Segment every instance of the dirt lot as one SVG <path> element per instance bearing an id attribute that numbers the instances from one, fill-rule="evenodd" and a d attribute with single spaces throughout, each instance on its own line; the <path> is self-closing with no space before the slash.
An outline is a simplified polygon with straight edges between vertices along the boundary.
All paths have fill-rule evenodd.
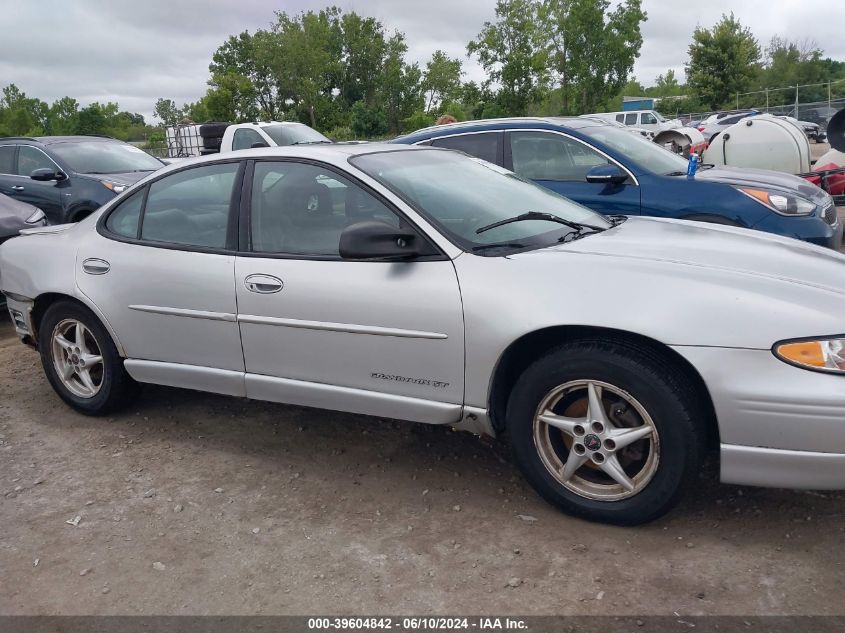
<path id="1" fill-rule="evenodd" d="M 702 475 L 699 489 L 667 519 L 635 530 L 590 524 L 559 514 L 534 495 L 508 461 L 506 448 L 446 429 L 151 387 L 134 407 L 112 418 L 92 419 L 73 413 L 57 399 L 42 376 L 37 354 L 19 345 L 4 322 L 0 336 L 0 614 L 257 614 L 322 613 L 715 614 L 845 614 L 841 595 L 845 569 L 845 494 L 741 489 L 714 483 L 712 473 Z"/>

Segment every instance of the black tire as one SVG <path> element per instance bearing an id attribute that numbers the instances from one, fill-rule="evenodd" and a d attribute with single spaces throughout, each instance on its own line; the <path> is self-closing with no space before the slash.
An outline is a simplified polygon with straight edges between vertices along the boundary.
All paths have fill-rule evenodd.
<path id="1" fill-rule="evenodd" d="M 219 150 L 221 146 L 222 142 L 222 137 L 203 137 L 203 148 L 209 150 Z"/>
<path id="2" fill-rule="evenodd" d="M 519 378 L 510 396 L 506 417 L 507 429 L 516 462 L 530 483 L 542 497 L 565 512 L 585 519 L 621 525 L 636 525 L 651 521 L 670 511 L 700 470 L 705 444 L 705 421 L 701 399 L 692 386 L 662 358 L 642 347 L 626 342 L 606 340 L 587 340 L 565 344 L 530 365 Z M 592 499 L 575 492 L 556 479 L 544 464 L 534 438 L 534 417 L 543 399 L 555 388 L 566 383 L 580 380 L 600 381 L 616 386 L 634 397 L 650 415 L 659 436 L 660 453 L 655 472 L 640 491 L 626 498 L 613 501 Z"/>
<path id="3" fill-rule="evenodd" d="M 201 124 L 199 128 L 200 135 L 204 138 L 218 138 L 222 137 L 226 129 L 231 124 L 226 122 L 206 122 L 208 123 Z"/>
<path id="4" fill-rule="evenodd" d="M 140 393 L 140 385 L 131 378 L 124 368 L 123 361 L 109 333 L 94 314 L 86 307 L 74 301 L 59 301 L 48 308 L 41 321 L 38 334 L 38 345 L 43 367 L 48 380 L 56 392 L 66 403 L 79 412 L 89 415 L 104 415 L 130 403 Z M 87 398 L 72 393 L 63 383 L 54 364 L 52 339 L 54 330 L 58 324 L 67 319 L 73 319 L 82 323 L 94 338 L 102 357 L 102 368 L 99 390 L 94 396 Z"/>

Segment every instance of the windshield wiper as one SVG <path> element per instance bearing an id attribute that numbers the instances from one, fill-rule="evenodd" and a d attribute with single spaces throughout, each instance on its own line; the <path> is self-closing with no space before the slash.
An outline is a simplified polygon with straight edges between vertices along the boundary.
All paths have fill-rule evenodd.
<path id="1" fill-rule="evenodd" d="M 301 141 L 297 141 L 292 143 L 291 145 L 295 145 L 316 144 L 332 144 L 333 142 L 329 140 L 303 140 Z"/>
<path id="2" fill-rule="evenodd" d="M 472 252 L 477 252 L 490 249 L 497 248 L 512 248 L 514 249 L 523 248 L 526 246 L 524 244 L 512 242 L 502 242 L 498 243 L 493 243 L 476 246 L 472 248 Z"/>
<path id="3" fill-rule="evenodd" d="M 476 230 L 476 234 L 480 234 L 489 230 L 513 223 L 528 220 L 539 220 L 552 222 L 565 225 L 574 230 L 580 232 L 586 229 L 590 229 L 595 232 L 599 232 L 607 229 L 592 225 L 566 220 L 550 213 L 546 213 L 531 211 L 525 213 L 486 225 Z"/>

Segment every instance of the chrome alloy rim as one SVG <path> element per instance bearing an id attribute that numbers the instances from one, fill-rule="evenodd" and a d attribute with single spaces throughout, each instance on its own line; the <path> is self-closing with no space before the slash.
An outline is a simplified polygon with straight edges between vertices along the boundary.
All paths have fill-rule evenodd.
<path id="1" fill-rule="evenodd" d="M 660 453 L 659 435 L 651 417 L 642 405 L 629 393 L 608 383 L 590 380 L 574 380 L 556 387 L 544 397 L 535 414 L 533 429 L 535 446 L 544 465 L 556 480 L 569 490 L 584 498 L 605 501 L 617 501 L 634 496 L 646 486 L 657 471 Z"/>
<path id="2" fill-rule="evenodd" d="M 92 332 L 79 321 L 74 319 L 65 319 L 58 323 L 52 332 L 52 358 L 55 370 L 62 384 L 74 395 L 81 398 L 92 398 L 100 391 L 103 382 L 104 368 L 102 356 L 99 346 Z"/>

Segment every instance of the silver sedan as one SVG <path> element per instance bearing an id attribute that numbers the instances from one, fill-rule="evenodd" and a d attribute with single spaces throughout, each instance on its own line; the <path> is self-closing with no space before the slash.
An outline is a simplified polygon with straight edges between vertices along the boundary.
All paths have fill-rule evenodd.
<path id="1" fill-rule="evenodd" d="M 845 488 L 845 256 L 796 241 L 724 226 L 634 217 L 604 217 L 488 163 L 442 149 L 370 144 L 258 149 L 185 161 L 152 174 L 79 224 L 30 230 L 0 246 L 0 283 L 20 338 L 38 348 L 48 380 L 61 398 L 80 412 L 99 415 L 126 404 L 144 382 L 442 425 L 490 435 L 508 434 L 518 466 L 541 495 L 570 514 L 624 525 L 645 522 L 665 513 L 696 480 L 706 451 L 718 449 L 723 482 L 799 488 Z"/>

